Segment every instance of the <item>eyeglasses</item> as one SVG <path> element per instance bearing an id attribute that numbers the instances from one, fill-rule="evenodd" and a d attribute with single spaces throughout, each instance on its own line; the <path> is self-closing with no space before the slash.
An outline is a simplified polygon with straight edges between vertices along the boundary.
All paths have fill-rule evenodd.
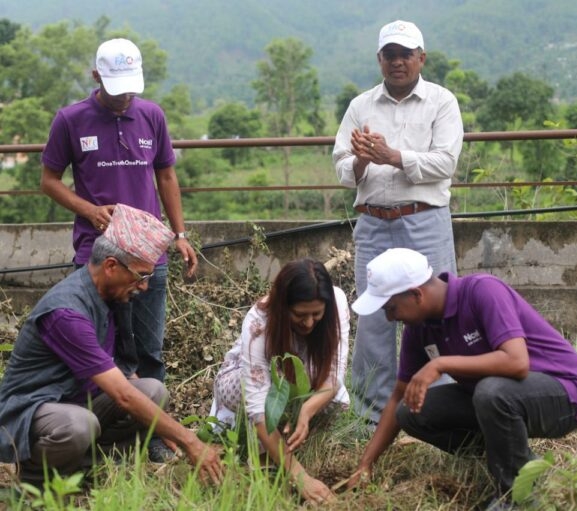
<path id="1" fill-rule="evenodd" d="M 149 273 L 145 274 L 142 274 L 132 269 L 125 263 L 121 260 L 120 259 L 116 259 L 117 262 L 127 270 L 136 278 L 135 282 L 136 284 L 140 284 L 146 282 L 152 277 L 154 276 L 154 272 Z"/>

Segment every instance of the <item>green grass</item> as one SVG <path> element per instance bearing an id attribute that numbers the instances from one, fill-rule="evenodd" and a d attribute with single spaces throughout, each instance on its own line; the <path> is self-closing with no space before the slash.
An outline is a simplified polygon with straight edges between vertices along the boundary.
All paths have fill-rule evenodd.
<path id="1" fill-rule="evenodd" d="M 306 508 L 299 495 L 282 472 L 270 469 L 261 463 L 254 438 L 247 462 L 228 455 L 225 479 L 220 486 L 202 484 L 194 468 L 184 461 L 159 466 L 148 464 L 138 451 L 124 456 L 120 461 L 106 458 L 95 470 L 87 485 L 79 484 L 74 477 L 56 481 L 35 493 L 26 490 L 21 494 L 0 500 L 0 509 L 25 510 L 36 508 L 51 511 L 89 510 L 94 511 L 151 511 L 186 510 L 227 511 L 231 510 L 294 511 Z M 323 504 L 322 508 L 331 510 L 470 511 L 477 509 L 492 496 L 491 482 L 483 458 L 462 458 L 446 454 L 430 446 L 401 435 L 397 441 L 376 463 L 372 480 L 362 489 L 337 491 L 335 502 Z M 359 424 L 353 415 L 345 412 L 331 429 L 312 434 L 299 458 L 311 474 L 331 485 L 353 472 L 365 441 L 357 439 Z M 569 434 L 559 445 L 550 441 L 533 442 L 533 447 L 540 455 L 553 449 L 555 461 L 552 467 L 538 482 L 532 496 L 534 509 L 575 510 L 576 492 L 575 457 L 561 453 L 560 446 L 573 451 L 577 437 Z"/>
<path id="2" fill-rule="evenodd" d="M 283 472 L 265 469 L 258 454 L 255 437 L 251 435 L 247 455 L 243 455 L 232 446 L 223 453 L 227 476 L 219 487 L 202 485 L 194 467 L 184 460 L 164 466 L 150 465 L 139 449 L 116 459 L 107 457 L 95 467 L 85 487 L 70 477 L 37 493 L 16 494 L 11 490 L 21 488 L 6 467 L 0 466 L 0 511 L 39 509 L 54 511 L 88 510 L 92 511 L 237 510 L 296 511 L 304 508 L 298 493 L 292 487 Z M 212 397 L 213 378 L 224 355 L 238 334 L 247 307 L 266 292 L 269 284 L 252 268 L 240 276 L 225 264 L 221 266 L 222 278 L 217 282 L 201 280 L 185 286 L 180 279 L 180 264 L 174 259 L 171 265 L 165 351 L 168 373 L 167 383 L 171 396 L 170 413 L 180 421 L 192 415 L 207 417 Z M 492 495 L 492 485 L 484 458 L 465 458 L 446 454 L 435 448 L 402 435 L 376 462 L 372 481 L 366 487 L 353 491 L 338 490 L 336 502 L 322 506 L 327 510 L 474 511 Z M 360 421 L 350 409 L 335 416 L 327 428 L 317 428 L 297 455 L 309 473 L 331 486 L 352 474 L 369 438 Z M 537 501 L 537 509 L 577 510 L 577 432 L 557 440 L 534 440 L 531 445 L 538 455 L 550 453 L 555 461 L 537 480 L 535 489 L 531 493 Z M 332 277 L 349 296 L 354 285 L 352 265 L 344 261 L 331 270 Z M 0 375 L 9 352 L 0 352 Z M 11 315 L 9 303 L 1 303 L 3 314 Z M 352 317 L 351 340 L 354 336 L 355 321 Z"/>
<path id="3" fill-rule="evenodd" d="M 201 484 L 194 468 L 184 461 L 159 466 L 148 464 L 138 450 L 117 460 L 107 458 L 95 468 L 94 476 L 87 481 L 87 485 L 80 484 L 72 477 L 54 482 L 38 492 L 27 491 L 4 500 L 5 509 L 24 510 L 35 508 L 49 510 L 133 511 L 196 510 L 219 511 L 239 510 L 290 511 L 304 509 L 301 499 L 284 474 L 263 465 L 253 436 L 247 462 L 230 455 L 225 456 L 227 466 L 224 481 L 218 486 Z M 325 510 L 388 510 L 405 511 L 424 510 L 447 511 L 478 509 L 492 494 L 491 483 L 483 458 L 462 458 L 446 454 L 430 446 L 401 435 L 397 441 L 377 462 L 372 479 L 363 489 L 338 491 L 334 502 L 322 505 Z M 358 440 L 359 423 L 352 414 L 345 412 L 331 429 L 313 433 L 307 442 L 306 449 L 297 455 L 309 472 L 331 486 L 352 473 L 366 440 Z M 534 449 L 542 454 L 551 448 L 557 449 L 557 463 L 549 473 L 542 477 L 532 495 L 538 509 L 575 509 L 575 457 L 564 457 L 554 442 L 534 442 Z M 570 435 L 561 444 L 566 448 L 575 445 L 575 435 Z"/>

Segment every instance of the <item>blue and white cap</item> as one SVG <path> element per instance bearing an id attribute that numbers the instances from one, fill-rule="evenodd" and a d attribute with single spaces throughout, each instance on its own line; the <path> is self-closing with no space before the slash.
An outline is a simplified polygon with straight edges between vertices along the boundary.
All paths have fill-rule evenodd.
<path id="1" fill-rule="evenodd" d="M 411 49 L 420 48 L 424 50 L 424 40 L 421 32 L 414 23 L 400 20 L 397 20 L 382 27 L 379 34 L 377 54 L 388 44 L 398 44 L 406 48 Z"/>
<path id="2" fill-rule="evenodd" d="M 107 93 L 113 96 L 130 93 L 139 94 L 143 92 L 144 88 L 144 83 L 142 67 L 142 57 L 139 49 L 134 43 L 126 39 L 119 38 L 106 41 L 99 46 L 96 56 L 96 69 L 101 77 L 103 86 Z"/>

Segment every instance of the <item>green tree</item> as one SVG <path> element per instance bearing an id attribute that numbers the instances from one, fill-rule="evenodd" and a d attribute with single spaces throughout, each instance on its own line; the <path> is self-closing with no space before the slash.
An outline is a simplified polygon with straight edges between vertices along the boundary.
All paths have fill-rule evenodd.
<path id="1" fill-rule="evenodd" d="M 62 22 L 43 27 L 38 33 L 34 33 L 28 28 L 19 28 L 12 39 L 0 45 L 0 103 L 2 107 L 0 114 L 0 143 L 38 143 L 47 139 L 51 120 L 58 109 L 85 97 L 95 85 L 91 73 L 94 66 L 94 55 L 99 42 L 113 36 L 105 32 L 110 20 L 101 17 L 93 26 L 86 26 L 78 23 Z M 52 221 L 61 218 L 61 208 L 45 197 L 37 197 L 30 195 L 17 195 L 1 202 L 1 220 L 10 222 L 31 221 Z M 154 41 L 143 41 L 140 45 L 145 63 L 145 78 L 154 92 L 154 85 L 166 74 L 166 53 L 160 50 Z M 13 188 L 19 190 L 38 190 L 40 175 L 39 155 L 30 155 L 26 163 L 21 163 L 12 170 L 14 181 Z M 147 79 L 147 60 L 149 73 Z M 137 42 L 137 36 L 131 38 Z"/>
<path id="2" fill-rule="evenodd" d="M 0 45 L 6 44 L 13 40 L 17 32 L 20 28 L 20 25 L 12 22 L 5 18 L 0 19 Z"/>
<path id="3" fill-rule="evenodd" d="M 335 101 L 336 103 L 335 116 L 338 123 L 340 124 L 349 105 L 352 99 L 354 99 L 360 92 L 358 88 L 355 84 L 349 83 L 344 85 L 341 91 L 337 96 Z"/>
<path id="4" fill-rule="evenodd" d="M 490 92 L 484 105 L 479 111 L 477 119 L 484 130 L 505 130 L 519 120 L 527 127 L 542 127 L 544 122 L 552 117 L 553 107 L 551 102 L 554 91 L 552 87 L 545 82 L 530 77 L 519 72 L 502 78 L 497 83 L 495 89 Z"/>
<path id="5" fill-rule="evenodd" d="M 523 129 L 542 129 L 545 121 L 552 119 L 554 115 L 554 109 L 552 104 L 553 90 L 547 83 L 530 77 L 520 72 L 499 79 L 494 89 L 490 91 L 485 102 L 479 109 L 477 115 L 477 121 L 483 130 L 490 131 L 503 131 L 507 130 L 516 131 Z M 551 147 L 550 141 L 538 141 L 534 143 L 524 142 L 521 149 L 525 167 L 535 176 L 542 178 L 552 175 L 557 171 L 545 162 L 554 152 Z M 501 142 L 501 146 L 510 150 L 510 164 L 514 162 L 515 157 L 514 153 L 515 145 L 510 142 Z"/>
<path id="6" fill-rule="evenodd" d="M 523 170 L 529 174 L 532 179 L 540 181 L 549 178 L 558 178 L 565 179 L 564 172 L 567 163 L 562 148 L 563 142 L 558 140 L 530 140 L 522 143 L 519 150 L 523 159 Z"/>
<path id="7" fill-rule="evenodd" d="M 34 34 L 27 28 L 21 29 L 11 42 L 0 47 L 0 61 L 4 64 L 0 69 L 0 100 L 5 104 L 26 98 L 40 97 L 43 110 L 53 112 L 60 107 L 78 99 L 88 92 L 93 82 L 90 73 L 94 53 L 97 41 L 94 32 L 83 26 L 71 27 L 66 21 L 44 27 L 40 33 Z"/>
<path id="8" fill-rule="evenodd" d="M 253 81 L 252 85 L 256 92 L 256 102 L 265 106 L 270 126 L 271 135 L 279 137 L 292 136 L 299 132 L 299 122 L 308 119 L 311 112 L 320 111 L 320 95 L 316 68 L 311 67 L 310 62 L 313 53 L 311 48 L 306 46 L 300 40 L 293 38 L 283 39 L 276 39 L 265 48 L 269 59 L 257 62 L 257 71 L 259 78 Z"/>
<path id="9" fill-rule="evenodd" d="M 567 122 L 567 127 L 570 129 L 577 129 L 577 101 L 567 106 L 564 116 Z"/>
<path id="10" fill-rule="evenodd" d="M 238 103 L 229 103 L 222 106 L 214 112 L 209 121 L 208 130 L 209 137 L 218 139 L 239 138 L 254 138 L 259 136 L 262 128 L 260 113 L 255 110 L 249 110 L 244 104 Z M 231 147 L 221 149 L 222 157 L 226 159 L 234 166 L 240 161 L 248 159 L 250 154 L 250 148 L 237 148 Z"/>
<path id="11" fill-rule="evenodd" d="M 320 118 L 320 94 L 316 69 L 311 66 L 312 49 L 304 45 L 303 41 L 293 38 L 273 40 L 265 49 L 268 58 L 257 63 L 258 79 L 253 81 L 252 85 L 256 92 L 255 101 L 264 108 L 271 135 L 277 137 L 295 136 L 301 132 L 300 123 Z M 285 186 L 290 185 L 290 157 L 291 147 L 283 147 Z M 285 193 L 285 213 L 288 212 L 288 193 Z"/>
<path id="12" fill-rule="evenodd" d="M 563 148 L 565 153 L 567 154 L 565 170 L 565 175 L 569 179 L 574 178 L 577 168 L 577 140 L 573 139 L 568 140 L 563 140 Z M 577 101 L 567 106 L 564 113 L 564 118 L 566 122 L 566 127 L 569 129 L 577 129 Z"/>
<path id="13" fill-rule="evenodd" d="M 426 61 L 421 73 L 424 79 L 444 86 L 446 76 L 451 70 L 456 68 L 460 64 L 455 60 L 449 60 L 444 53 L 437 51 L 426 52 Z"/>
<path id="14" fill-rule="evenodd" d="M 487 82 L 482 80 L 476 72 L 471 70 L 464 70 L 456 66 L 445 75 L 445 86 L 455 94 L 459 102 L 464 124 L 465 131 L 474 131 L 476 128 L 476 113 L 479 108 L 485 101 L 489 93 L 489 86 Z"/>
<path id="15" fill-rule="evenodd" d="M 474 71 L 470 70 L 466 70 L 456 67 L 447 73 L 445 80 L 445 86 L 455 93 L 461 93 L 467 95 L 471 100 L 471 109 L 475 110 L 485 102 L 490 90 L 488 83 L 484 80 Z"/>
<path id="16" fill-rule="evenodd" d="M 0 117 L 0 131 L 4 140 L 17 142 L 25 144 L 36 143 L 46 137 L 46 133 L 45 128 L 50 124 L 51 118 L 51 113 L 42 109 L 42 99 L 37 97 L 28 97 L 20 100 L 11 102 L 3 107 Z"/>
<path id="17" fill-rule="evenodd" d="M 159 103 L 165 113 L 172 139 L 182 139 L 193 138 L 190 127 L 190 118 L 192 114 L 192 104 L 190 92 L 187 86 L 183 84 L 173 86 L 170 91 L 162 97 Z"/>
<path id="18" fill-rule="evenodd" d="M 116 33 L 112 34 L 105 32 L 109 19 L 101 18 L 91 26 L 65 21 L 43 27 L 37 34 L 26 28 L 20 29 L 11 41 L 0 46 L 0 102 L 6 104 L 23 99 L 35 97 L 40 99 L 42 109 L 53 114 L 61 107 L 84 98 L 95 85 L 91 72 L 94 66 L 94 55 L 99 43 L 104 39 L 121 35 L 132 38 L 140 46 L 143 56 L 146 85 L 145 94 L 148 95 L 166 77 L 166 53 L 159 49 L 156 42 L 148 40 L 139 42 L 137 36 Z"/>
<path id="19" fill-rule="evenodd" d="M 15 143 L 34 143 L 46 137 L 45 127 L 49 125 L 51 118 L 51 114 L 43 110 L 40 98 L 25 98 L 8 104 L 4 107 L 0 116 L 0 131 L 5 138 Z M 0 203 L 1 221 L 5 223 L 67 221 L 72 221 L 72 215 L 66 210 L 44 195 L 24 195 L 2 196 Z M 38 189 L 39 183 L 40 157 L 39 153 L 30 153 L 24 162 L 19 163 L 9 170 L 16 184 L 15 188 L 26 191 Z"/>

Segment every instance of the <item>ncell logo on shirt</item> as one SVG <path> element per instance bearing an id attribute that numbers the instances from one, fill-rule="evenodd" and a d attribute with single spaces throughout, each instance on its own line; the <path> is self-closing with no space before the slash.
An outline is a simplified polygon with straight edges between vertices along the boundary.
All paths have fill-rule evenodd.
<path id="1" fill-rule="evenodd" d="M 482 339 L 481 335 L 477 330 L 474 331 L 463 335 L 463 339 L 469 347 L 478 342 Z"/>
<path id="2" fill-rule="evenodd" d="M 139 147 L 142 148 L 148 149 L 152 149 L 153 140 L 151 139 L 147 139 L 139 138 Z"/>

